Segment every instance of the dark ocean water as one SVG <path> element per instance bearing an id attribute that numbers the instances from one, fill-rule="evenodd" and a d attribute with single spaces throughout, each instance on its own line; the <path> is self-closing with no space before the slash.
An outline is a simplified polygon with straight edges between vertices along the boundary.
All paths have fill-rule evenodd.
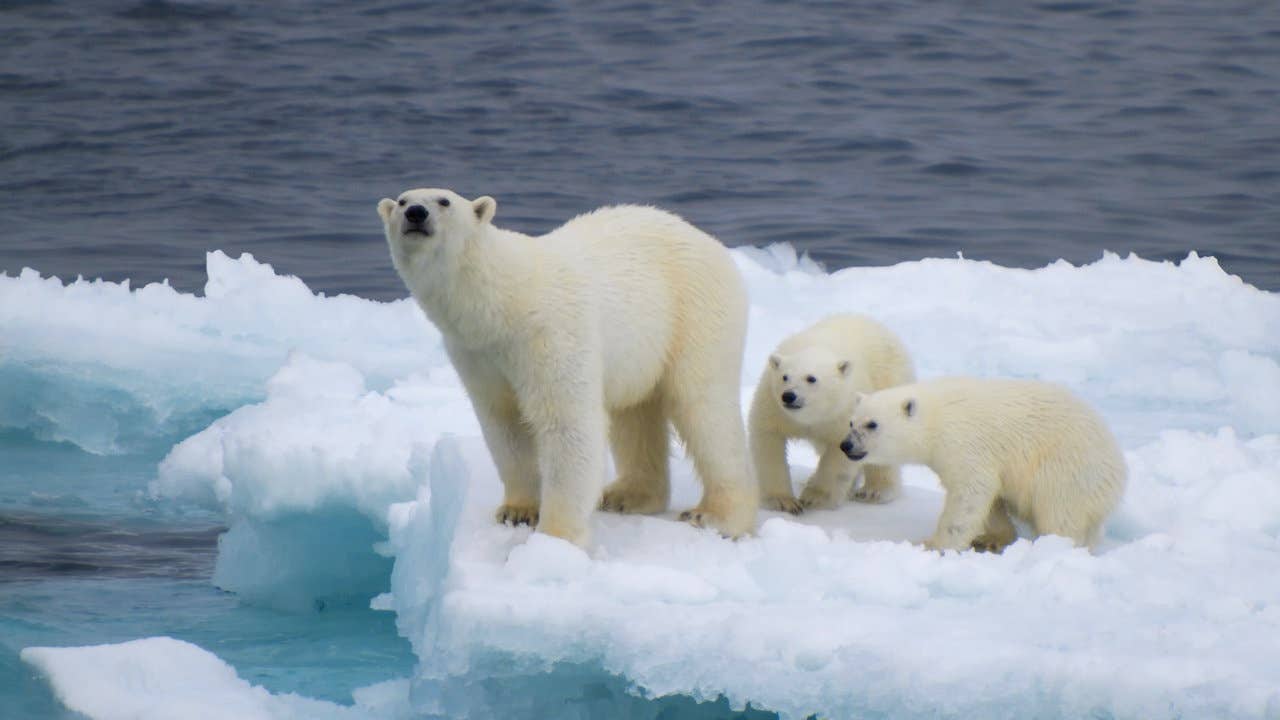
<path id="1" fill-rule="evenodd" d="M 0 272 L 31 266 L 47 274 L 171 282 L 185 291 L 202 288 L 204 250 L 247 251 L 323 291 L 395 299 L 406 294 L 390 265 L 373 204 L 409 186 L 442 186 L 499 199 L 499 224 L 537 234 L 602 203 L 648 202 L 674 209 L 733 245 L 789 241 L 832 268 L 956 254 L 1033 267 L 1061 258 L 1086 263 L 1107 250 L 1175 260 L 1196 249 L 1261 288 L 1280 289 L 1280 3 L 1270 0 L 975 2 L 493 3 L 99 0 L 0 0 Z"/>

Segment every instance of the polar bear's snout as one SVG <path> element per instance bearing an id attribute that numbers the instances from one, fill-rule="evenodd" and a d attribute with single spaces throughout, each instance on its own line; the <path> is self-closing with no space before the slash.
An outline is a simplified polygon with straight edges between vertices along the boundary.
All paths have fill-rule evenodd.
<path id="1" fill-rule="evenodd" d="M 798 397 L 795 392 L 789 390 L 782 393 L 780 398 L 782 403 L 787 409 L 798 410 L 804 407 L 804 402 L 803 398 Z"/>
<path id="2" fill-rule="evenodd" d="M 408 207 L 404 212 L 405 225 L 404 234 L 415 233 L 420 233 L 426 235 L 431 235 L 430 230 L 427 224 L 428 216 L 428 211 L 423 205 L 415 204 Z"/>
<path id="3" fill-rule="evenodd" d="M 859 461 L 866 457 L 868 453 L 861 439 L 855 431 L 851 431 L 839 447 L 850 460 Z"/>
<path id="4" fill-rule="evenodd" d="M 407 208 L 405 212 L 405 217 L 408 222 L 419 224 L 426 220 L 428 213 L 424 206 L 416 204 Z"/>

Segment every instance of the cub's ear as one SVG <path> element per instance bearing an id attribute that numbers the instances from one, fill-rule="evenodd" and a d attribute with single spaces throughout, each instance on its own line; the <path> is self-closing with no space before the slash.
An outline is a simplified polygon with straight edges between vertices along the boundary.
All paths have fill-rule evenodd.
<path id="1" fill-rule="evenodd" d="M 778 369 L 781 363 L 781 359 L 778 355 L 774 354 L 769 357 L 769 362 L 770 366 L 774 369 Z"/>
<path id="2" fill-rule="evenodd" d="M 483 196 L 472 201 L 472 207 L 478 222 L 484 224 L 491 222 L 496 213 L 497 203 L 491 196 Z"/>
<path id="3" fill-rule="evenodd" d="M 914 399 L 908 399 L 903 403 L 902 408 L 905 417 L 913 417 L 916 407 L 916 403 Z"/>
<path id="4" fill-rule="evenodd" d="M 383 198 L 378 202 L 377 211 L 384 222 L 388 222 L 394 209 L 397 205 L 397 201 L 387 198 Z"/>
<path id="5" fill-rule="evenodd" d="M 858 407 L 866 398 L 867 394 L 862 392 L 858 392 L 855 396 L 854 407 Z"/>
<path id="6" fill-rule="evenodd" d="M 847 377 L 851 368 L 851 364 L 848 360 L 838 363 L 837 368 L 841 375 Z"/>

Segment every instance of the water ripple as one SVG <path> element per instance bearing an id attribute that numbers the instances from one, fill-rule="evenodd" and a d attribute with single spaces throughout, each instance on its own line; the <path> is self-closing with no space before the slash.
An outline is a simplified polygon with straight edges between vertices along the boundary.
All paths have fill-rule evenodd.
<path id="1" fill-rule="evenodd" d="M 184 291 L 203 287 L 199 260 L 210 246 L 250 251 L 325 292 L 355 291 L 386 299 L 403 296 L 369 204 L 408 185 L 443 185 L 500 198 L 500 221 L 527 231 L 545 230 L 575 214 L 612 201 L 663 202 L 733 243 L 789 239 L 833 269 L 849 262 L 882 264 L 957 253 L 1015 264 L 1094 260 L 1105 249 L 1181 258 L 1189 249 L 1222 257 L 1225 268 L 1260 286 L 1280 290 L 1280 174 L 1274 128 L 1280 110 L 1280 6 L 1248 0 L 1168 0 L 1157 9 L 1119 0 L 943 5 L 921 1 L 860 3 L 798 2 L 786 13 L 764 0 L 744 0 L 712 11 L 641 1 L 606 7 L 580 0 L 452 5 L 402 0 L 246 3 L 229 0 L 28 0 L 2 3 L 0 91 L 0 272 L 33 265 L 46 272 L 147 282 L 165 278 Z M 52 197 L 75 198 L 77 213 L 93 219 L 93 233 L 55 242 L 41 208 Z M 772 211 L 798 226 L 767 233 L 743 224 L 763 198 L 785 198 L 789 206 Z M 300 253 L 298 236 L 347 237 L 342 268 L 326 252 Z M 165 212 L 195 213 L 210 233 L 174 229 Z M 1226 208 L 1186 198 L 1258 197 Z M 919 226 L 955 228 L 952 234 L 919 235 Z"/>

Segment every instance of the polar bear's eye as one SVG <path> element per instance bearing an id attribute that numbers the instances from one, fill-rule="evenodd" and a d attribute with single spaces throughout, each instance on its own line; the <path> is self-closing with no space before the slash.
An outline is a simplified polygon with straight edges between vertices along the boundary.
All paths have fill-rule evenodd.
<path id="1" fill-rule="evenodd" d="M 789 380 L 789 376 L 785 374 L 782 377 L 783 382 L 788 382 Z"/>
<path id="2" fill-rule="evenodd" d="M 869 431 L 875 431 L 878 427 L 878 423 L 875 421 L 870 421 L 865 424 L 865 429 Z"/>
<path id="3" fill-rule="evenodd" d="M 810 375 L 806 377 L 806 381 L 810 384 L 814 384 L 817 382 L 817 378 L 814 376 Z"/>
<path id="4" fill-rule="evenodd" d="M 450 204 L 450 200 L 446 198 L 440 198 L 438 201 L 439 206 L 444 207 L 448 207 Z"/>
<path id="5" fill-rule="evenodd" d="M 397 202 L 400 207 L 404 207 L 406 205 L 406 201 L 405 199 L 401 199 Z"/>

